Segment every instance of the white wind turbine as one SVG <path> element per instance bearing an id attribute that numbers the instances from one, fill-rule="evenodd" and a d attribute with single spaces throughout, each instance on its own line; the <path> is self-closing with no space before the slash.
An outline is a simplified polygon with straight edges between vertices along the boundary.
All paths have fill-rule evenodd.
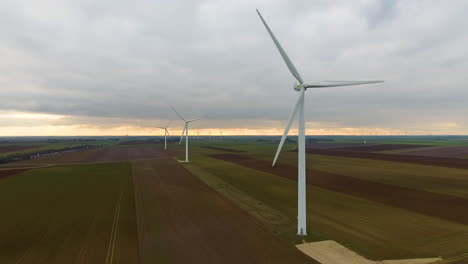
<path id="1" fill-rule="evenodd" d="M 294 90 L 299 91 L 299 96 L 290 115 L 285 129 L 276 153 L 272 166 L 274 166 L 296 115 L 298 114 L 299 127 L 298 144 L 298 225 L 297 234 L 301 236 L 307 236 L 306 225 L 306 173 L 305 150 L 305 130 L 304 107 L 304 95 L 307 88 L 320 88 L 355 85 L 377 83 L 384 82 L 382 81 L 324 81 L 309 83 L 305 83 L 297 70 L 278 41 L 258 10 L 257 11 L 259 16 L 279 52 L 291 73 L 299 83 L 294 85 Z"/>
<path id="2" fill-rule="evenodd" d="M 185 123 L 184 130 L 183 130 L 179 144 L 181 144 L 185 132 L 186 138 L 186 155 L 185 162 L 189 162 L 188 155 L 188 127 L 189 123 L 199 120 L 201 119 L 199 119 L 185 120 L 175 109 L 172 105 L 171 107 L 174 111 Z"/>
<path id="3" fill-rule="evenodd" d="M 158 128 L 164 129 L 165 133 L 164 138 L 165 143 L 164 147 L 165 145 L 165 150 L 167 150 L 167 135 L 169 135 L 168 129 L 167 129 L 171 123 L 172 121 L 172 120 L 164 127 L 160 127 Z"/>

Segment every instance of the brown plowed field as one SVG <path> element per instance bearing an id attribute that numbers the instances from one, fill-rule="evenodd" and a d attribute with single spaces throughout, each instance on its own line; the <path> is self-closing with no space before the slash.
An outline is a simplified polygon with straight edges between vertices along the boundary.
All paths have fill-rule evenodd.
<path id="1" fill-rule="evenodd" d="M 4 153 L 18 151 L 22 150 L 35 148 L 37 146 L 31 145 L 0 145 L 0 153 Z"/>
<path id="2" fill-rule="evenodd" d="M 104 147 L 79 151 L 64 153 L 27 161 L 18 162 L 17 164 L 77 164 L 82 163 L 105 162 L 110 162 L 131 160 L 138 159 L 159 158 L 163 157 L 180 155 L 181 151 L 179 150 L 172 149 L 165 152 L 159 147 L 141 147 L 131 146 L 125 147 Z"/>
<path id="3" fill-rule="evenodd" d="M 120 145 L 140 145 L 157 144 L 164 144 L 164 141 L 162 140 L 128 140 L 130 141 L 126 141 L 118 143 Z M 167 143 L 169 144 L 170 142 L 168 141 Z"/>
<path id="4" fill-rule="evenodd" d="M 325 155 L 367 159 L 382 160 L 400 162 L 428 165 L 447 167 L 457 168 L 468 169 L 468 159 L 467 159 L 436 157 L 416 156 L 396 154 L 386 154 L 367 152 L 347 151 L 343 150 L 329 149 L 306 149 L 307 153 Z"/>
<path id="5" fill-rule="evenodd" d="M 292 245 L 288 245 L 276 238 L 250 216 L 239 208 L 199 180 L 173 159 L 155 159 L 151 160 L 137 160 L 132 162 L 136 198 L 136 207 L 139 237 L 140 253 L 142 263 L 235 263 L 317 263 L 296 249 Z"/>
<path id="6" fill-rule="evenodd" d="M 422 149 L 405 151 L 400 153 L 401 154 L 405 155 L 426 156 L 437 157 L 458 158 L 463 158 L 468 157 L 468 147 L 466 146 L 461 146 L 457 147 L 434 147 Z"/>
<path id="7" fill-rule="evenodd" d="M 358 147 L 364 145 L 361 143 L 307 143 L 306 146 L 307 148 L 318 149 L 339 148 L 350 147 Z M 369 144 L 367 145 L 372 145 L 370 144 Z"/>
<path id="8" fill-rule="evenodd" d="M 370 200 L 405 209 L 419 213 L 465 224 L 468 224 L 468 199 L 456 197 L 424 191 L 367 181 L 348 176 L 329 173 L 316 170 L 307 170 L 307 183 L 330 190 L 348 194 Z M 238 164 L 242 166 L 265 172 L 294 180 L 297 180 L 297 168 L 293 166 L 285 164 L 278 164 L 273 168 L 270 162 L 233 154 L 214 154 L 209 156 L 211 157 Z"/>
<path id="9" fill-rule="evenodd" d="M 27 169 L 0 169 L 0 179 L 5 178 L 19 173 L 29 170 Z"/>
<path id="10" fill-rule="evenodd" d="M 431 147 L 428 145 L 421 145 L 399 144 L 359 144 L 361 145 L 347 146 L 342 146 L 334 148 L 332 149 L 335 150 L 353 151 L 360 152 L 369 152 L 386 151 L 390 150 L 407 149 L 416 148 Z"/>
<path id="11" fill-rule="evenodd" d="M 226 152 L 239 153 L 245 152 L 245 151 L 233 149 L 220 147 L 208 146 L 200 146 L 203 148 L 215 150 L 226 151 Z"/>

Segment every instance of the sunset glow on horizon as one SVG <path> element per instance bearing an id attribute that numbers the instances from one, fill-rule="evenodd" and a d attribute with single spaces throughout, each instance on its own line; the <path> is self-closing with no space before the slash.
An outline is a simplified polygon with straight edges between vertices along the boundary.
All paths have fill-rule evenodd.
<path id="1" fill-rule="evenodd" d="M 157 124 L 166 123 L 168 120 L 154 120 L 138 121 L 138 123 L 156 124 L 154 125 L 138 125 L 132 124 L 132 120 L 119 120 L 119 122 L 110 123 L 106 125 L 93 123 L 84 123 L 68 124 L 66 123 L 76 117 L 71 116 L 24 112 L 6 112 L 4 111 L 0 113 L 0 121 L 3 125 L 0 131 L 0 136 L 124 136 L 128 135 L 135 136 L 160 136 L 164 135 L 163 130 L 158 128 Z M 427 135 L 431 134 L 456 135 L 463 134 L 463 131 L 452 133 L 449 132 L 457 128 L 457 124 L 451 122 L 436 124 L 439 129 L 434 131 L 411 129 L 404 130 L 400 129 L 373 127 L 348 127 L 332 126 L 325 124 L 320 124 L 313 122 L 307 122 L 306 135 Z M 281 127 L 285 121 L 278 121 L 278 126 L 274 127 L 271 123 L 267 122 L 263 127 L 260 121 L 257 126 L 247 127 L 213 127 L 207 127 L 202 123 L 194 123 L 190 130 L 190 135 L 198 136 L 252 136 L 256 135 L 277 136 L 282 135 L 283 131 Z M 182 123 L 177 120 L 174 120 L 168 130 L 171 136 L 179 136 L 182 131 Z M 297 134 L 297 128 L 292 128 L 289 134 L 293 136 Z M 14 119 L 14 124 L 8 125 Z M 218 123 L 225 125 L 223 121 Z M 113 121 L 110 117 L 109 120 Z"/>

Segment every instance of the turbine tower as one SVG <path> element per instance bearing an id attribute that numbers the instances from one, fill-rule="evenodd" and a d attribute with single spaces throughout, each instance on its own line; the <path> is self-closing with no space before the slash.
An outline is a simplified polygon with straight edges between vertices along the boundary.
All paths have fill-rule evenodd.
<path id="1" fill-rule="evenodd" d="M 305 149 L 305 130 L 304 107 L 304 97 L 306 89 L 313 88 L 320 88 L 355 85 L 377 83 L 384 82 L 382 81 L 324 81 L 309 83 L 305 83 L 294 65 L 278 41 L 257 8 L 257 12 L 261 20 L 273 41 L 281 56 L 292 74 L 299 83 L 294 85 L 293 89 L 299 92 L 299 96 L 290 115 L 272 164 L 274 166 L 293 122 L 297 114 L 299 127 L 298 136 L 298 218 L 297 216 L 298 223 L 297 234 L 300 236 L 307 236 L 306 223 L 306 172 Z"/>
<path id="2" fill-rule="evenodd" d="M 167 135 L 169 135 L 168 129 L 167 129 L 171 123 L 172 121 L 172 120 L 164 127 L 160 127 L 158 128 L 164 129 L 165 133 L 164 138 L 165 144 L 164 146 L 166 151 L 167 149 Z"/>
<path id="3" fill-rule="evenodd" d="M 188 155 L 188 127 L 189 123 L 199 120 L 201 119 L 199 119 L 185 120 L 175 109 L 172 105 L 171 107 L 174 111 L 185 123 L 184 130 L 183 130 L 179 144 L 181 144 L 185 132 L 186 140 L 186 153 L 185 157 L 186 157 L 184 162 L 189 162 Z"/>

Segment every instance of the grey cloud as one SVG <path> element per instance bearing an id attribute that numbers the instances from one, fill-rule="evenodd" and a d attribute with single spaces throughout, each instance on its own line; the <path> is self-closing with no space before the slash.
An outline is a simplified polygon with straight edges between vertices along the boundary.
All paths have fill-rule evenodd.
<path id="1" fill-rule="evenodd" d="M 28 111 L 79 116 L 80 123 L 98 123 L 107 117 L 111 123 L 120 118 L 126 122 L 139 119 L 170 119 L 174 117 L 168 105 L 173 104 L 188 115 L 213 120 L 203 125 L 221 127 L 226 123 L 270 126 L 285 120 L 296 97 L 291 87 L 294 82 L 255 13 L 255 8 L 259 8 L 306 80 L 339 79 L 384 79 L 388 82 L 382 85 L 307 91 L 307 118 L 313 122 L 328 122 L 351 126 L 374 126 L 396 128 L 411 126 L 428 126 L 448 120 L 462 124 L 467 113 L 463 100 L 467 95 L 466 78 L 468 36 L 464 33 L 468 20 L 464 15 L 468 5 L 465 1 L 329 1 L 242 1 L 229 2 L 213 1 L 76 1 L 43 1 L 36 3 L 21 1 L 0 4 L 0 27 L 4 37 L 0 43 L 0 108 L 4 110 Z"/>

